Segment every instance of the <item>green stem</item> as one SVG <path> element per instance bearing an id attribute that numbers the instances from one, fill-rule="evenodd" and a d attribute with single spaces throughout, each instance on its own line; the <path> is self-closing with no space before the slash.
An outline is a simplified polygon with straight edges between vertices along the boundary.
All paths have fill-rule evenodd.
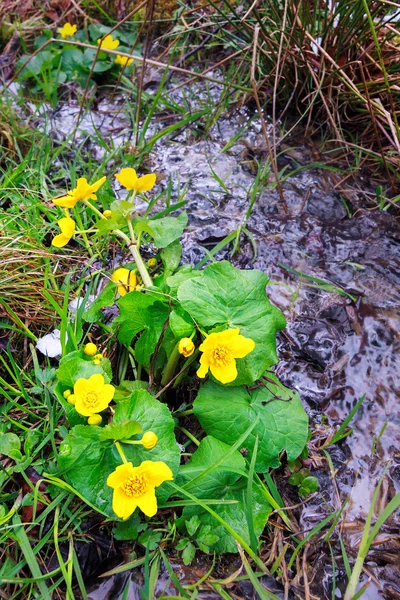
<path id="1" fill-rule="evenodd" d="M 180 343 L 177 343 L 172 351 L 170 355 L 162 376 L 161 383 L 163 387 L 173 378 L 179 359 L 180 355 L 178 348 Z"/>
<path id="2" fill-rule="evenodd" d="M 122 440 L 121 443 L 126 444 L 137 444 L 141 445 L 142 443 L 142 441 L 140 440 Z"/>
<path id="3" fill-rule="evenodd" d="M 122 460 L 125 465 L 126 463 L 127 465 L 128 461 L 125 455 L 119 442 L 117 441 L 114 442 L 114 443 Z"/>
<path id="4" fill-rule="evenodd" d="M 88 238 L 86 234 L 86 231 L 83 225 L 81 217 L 78 211 L 74 211 L 74 215 L 79 227 L 81 233 L 83 238 L 88 252 L 91 257 L 93 256 L 93 252 L 91 246 L 90 246 Z"/>
<path id="5" fill-rule="evenodd" d="M 194 435 L 189 432 L 186 428 L 180 426 L 177 428 L 188 437 L 195 445 L 199 446 L 200 444 L 200 443 Z"/>
<path id="6" fill-rule="evenodd" d="M 118 229 L 113 232 L 126 242 L 131 253 L 134 259 L 140 273 L 143 282 L 146 287 L 151 287 L 153 284 L 146 267 L 139 252 L 136 242 L 132 225 L 130 219 L 127 219 L 127 224 L 131 235 L 131 239 L 123 232 Z M 87 200 L 83 200 L 84 204 L 92 210 L 102 219 L 106 219 L 106 217 L 95 207 Z"/>

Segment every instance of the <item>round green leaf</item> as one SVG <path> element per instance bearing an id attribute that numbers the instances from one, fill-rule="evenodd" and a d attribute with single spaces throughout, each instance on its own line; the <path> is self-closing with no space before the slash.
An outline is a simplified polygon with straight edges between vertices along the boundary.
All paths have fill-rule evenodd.
<path id="1" fill-rule="evenodd" d="M 269 279 L 263 272 L 255 270 L 243 271 L 235 268 L 228 262 L 224 261 L 211 265 L 202 271 L 202 275 L 183 281 L 178 290 L 178 297 L 183 307 L 201 327 L 211 329 L 215 327 L 220 331 L 226 328 L 240 328 L 241 335 L 251 339 L 256 343 L 255 349 L 244 358 L 237 360 L 238 376 L 231 385 L 251 384 L 261 376 L 263 372 L 277 362 L 276 345 L 276 333 L 285 327 L 286 322 L 282 313 L 270 303 L 266 295 L 265 289 Z"/>
<path id="2" fill-rule="evenodd" d="M 266 387 L 260 387 L 249 392 L 245 388 L 239 387 L 230 388 L 224 387 L 210 381 L 201 387 L 193 406 L 194 412 L 207 434 L 211 435 L 227 444 L 232 445 L 258 417 L 258 423 L 245 441 L 244 446 L 252 454 L 256 436 L 260 437 L 255 469 L 259 472 L 265 472 L 268 468 L 279 466 L 279 456 L 282 450 L 286 450 L 288 460 L 294 460 L 302 451 L 307 441 L 308 431 L 308 418 L 297 392 L 285 388 L 274 376 L 269 375 L 270 381 L 266 382 Z"/>

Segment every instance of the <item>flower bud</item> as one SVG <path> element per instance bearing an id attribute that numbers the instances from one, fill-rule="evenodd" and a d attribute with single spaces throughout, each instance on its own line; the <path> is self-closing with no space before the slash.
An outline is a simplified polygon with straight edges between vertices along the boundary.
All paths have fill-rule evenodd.
<path id="1" fill-rule="evenodd" d="M 87 343 L 84 347 L 84 354 L 90 357 L 94 357 L 97 353 L 97 346 L 93 343 Z"/>
<path id="2" fill-rule="evenodd" d="M 103 359 L 103 355 L 100 353 L 99 353 L 95 355 L 93 361 L 94 364 L 100 364 L 101 360 Z"/>
<path id="3" fill-rule="evenodd" d="M 112 214 L 111 210 L 105 210 L 103 211 L 103 215 L 106 219 L 110 219 L 112 215 Z"/>
<path id="4" fill-rule="evenodd" d="M 145 448 L 149 450 L 153 449 L 156 445 L 158 441 L 158 438 L 154 432 L 148 431 L 150 432 L 145 432 L 142 437 L 141 441 L 144 447 Z"/>
<path id="5" fill-rule="evenodd" d="M 67 402 L 72 405 L 75 405 L 76 401 L 76 398 L 74 394 L 70 394 L 67 398 Z"/>
<path id="6" fill-rule="evenodd" d="M 193 342 L 190 338 L 182 338 L 179 342 L 178 346 L 178 350 L 180 354 L 181 354 L 185 357 L 190 357 L 193 353 L 195 349 L 195 346 Z"/>
<path id="7" fill-rule="evenodd" d="M 71 390 L 68 389 L 64 391 L 63 395 L 64 399 L 68 399 L 68 397 L 72 394 Z"/>
<path id="8" fill-rule="evenodd" d="M 147 262 L 148 267 L 151 268 L 155 267 L 157 264 L 157 259 L 153 257 L 154 258 L 150 258 Z"/>
<path id="9" fill-rule="evenodd" d="M 102 417 L 98 414 L 92 414 L 88 419 L 88 424 L 91 425 L 98 425 L 101 423 L 102 419 Z"/>

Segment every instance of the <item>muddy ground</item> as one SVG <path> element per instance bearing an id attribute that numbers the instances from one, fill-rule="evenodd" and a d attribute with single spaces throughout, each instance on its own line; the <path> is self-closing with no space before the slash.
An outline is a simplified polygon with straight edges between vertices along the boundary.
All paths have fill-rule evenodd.
<path id="1" fill-rule="evenodd" d="M 388 468 L 378 503 L 378 514 L 400 488 L 399 420 L 400 374 L 399 336 L 400 314 L 400 230 L 397 215 L 370 207 L 373 187 L 366 174 L 346 183 L 346 201 L 352 215 L 350 219 L 333 180 L 322 169 L 312 168 L 298 172 L 282 185 L 290 214 L 285 214 L 270 174 L 270 188 L 258 193 L 246 226 L 256 244 L 256 257 L 248 236 L 243 235 L 233 263 L 240 268 L 258 268 L 267 273 L 273 284 L 268 287 L 269 298 L 284 312 L 289 326 L 278 338 L 280 361 L 275 370 L 284 384 L 297 389 L 311 420 L 312 436 L 308 466 L 319 481 L 320 492 L 292 511 L 301 531 L 308 531 L 349 498 L 339 527 L 349 558 L 354 560 L 373 492 L 386 464 Z M 266 150 L 260 121 L 249 108 L 239 108 L 224 116 L 203 136 L 199 122 L 154 145 L 148 164 L 165 177 L 163 185 L 172 177 L 174 200 L 187 183 L 189 226 L 184 238 L 184 261 L 195 263 L 227 235 L 244 223 L 254 179 L 254 160 L 266 161 Z M 399 517 L 389 519 L 368 557 L 363 581 L 372 580 L 362 598 L 369 600 L 400 598 Z M 111 102 L 106 97 L 82 117 L 78 136 L 94 159 L 101 160 L 104 151 L 90 135 L 97 129 L 116 144 L 133 142 L 129 131 L 132 108 L 128 100 L 118 97 Z M 140 598 L 137 586 L 142 576 L 138 570 L 98 581 L 96 575 L 123 561 L 124 547 L 110 547 L 108 538 L 93 524 L 96 543 L 104 548 L 100 565 L 96 559 L 87 572 L 92 583 L 90 599 L 122 598 L 124 588 L 131 599 Z M 332 599 L 332 555 L 321 533 L 307 546 L 306 563 L 311 597 L 319 599 Z M 75 125 L 78 105 L 73 99 L 53 109 L 42 106 L 35 125 L 45 128 L 56 139 L 64 139 Z M 329 449 L 335 471 L 332 477 L 325 454 L 318 448 L 330 433 L 339 426 L 360 397 L 366 397 L 353 422 L 353 435 Z M 216 102 L 222 89 L 217 85 L 194 84 L 173 92 L 173 100 L 187 103 L 190 111 L 206 105 L 211 96 Z M 295 147 L 280 158 L 279 168 L 315 163 L 314 155 L 297 130 L 296 137 L 284 142 Z M 194 582 L 208 570 L 210 562 L 200 557 L 191 567 L 183 567 L 173 555 L 171 561 L 183 582 Z M 332 536 L 332 553 L 336 562 L 336 598 L 342 598 L 347 582 L 337 535 Z M 294 489 L 286 483 L 288 474 L 283 468 L 275 480 L 288 506 L 300 501 Z M 323 280 L 337 287 L 343 293 L 327 292 L 287 270 L 285 266 Z M 289 573 L 290 589 L 287 598 L 308 598 L 302 578 Z M 227 577 L 240 564 L 234 556 L 217 561 L 216 577 Z M 235 598 L 257 598 L 249 582 L 236 583 L 229 592 Z M 282 584 L 271 577 L 266 584 L 284 598 Z M 174 594 L 173 588 L 165 590 L 168 576 L 159 580 L 158 591 Z M 241 139 L 221 151 L 240 129 L 244 129 Z M 273 533 L 267 531 L 265 556 L 267 561 Z M 198 598 L 215 598 L 219 595 L 205 589 Z M 218 258 L 228 258 L 233 245 L 217 254 Z M 213 170 L 224 183 L 223 188 L 212 175 Z M 376 439 L 386 424 L 381 440 Z M 159 124 L 147 133 L 151 136 Z M 281 534 L 283 544 L 287 532 Z"/>

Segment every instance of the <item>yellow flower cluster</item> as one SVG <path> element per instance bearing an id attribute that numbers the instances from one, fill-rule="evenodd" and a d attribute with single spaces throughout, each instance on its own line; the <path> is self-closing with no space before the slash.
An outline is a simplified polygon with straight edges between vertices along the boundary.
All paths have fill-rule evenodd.
<path id="1" fill-rule="evenodd" d="M 154 489 L 165 481 L 174 479 L 171 470 L 164 462 L 148 461 L 142 462 L 140 466 L 135 467 L 125 459 L 124 464 L 117 466 L 114 472 L 107 477 L 107 485 L 113 489 L 113 509 L 117 516 L 123 519 L 127 519 L 137 507 L 150 517 L 155 515 L 157 510 L 157 502 Z M 88 425 L 99 425 L 103 419 L 99 413 L 106 409 L 114 396 L 115 388 L 110 384 L 105 383 L 103 375 L 95 374 L 88 379 L 80 378 L 75 382 L 73 393 L 67 389 L 63 394 L 67 402 L 74 406 L 78 414 L 88 417 Z M 141 444 L 145 449 L 150 450 L 156 446 L 158 438 L 154 432 L 150 431 L 144 433 L 141 440 L 126 442 L 132 444 Z M 84 352 L 89 356 L 93 356 L 93 352 L 98 350 L 94 344 L 89 343 L 84 346 Z"/>
<path id="2" fill-rule="evenodd" d="M 52 199 L 55 205 L 68 209 L 72 209 L 80 201 L 97 200 L 96 193 L 106 180 L 105 175 L 90 185 L 85 177 L 78 178 L 76 187 L 62 196 Z M 124 186 L 127 190 L 141 193 L 152 190 L 156 182 L 156 174 L 150 174 L 140 177 L 137 176 L 135 169 L 131 168 L 123 168 L 115 176 L 122 186 Z M 66 209 L 66 216 L 58 221 L 61 233 L 55 236 L 52 241 L 52 245 L 57 248 L 61 248 L 68 244 L 74 235 L 76 228 L 76 223 L 70 216 Z M 111 218 L 111 211 L 107 210 L 102 214 L 106 218 Z M 104 42 L 112 36 L 108 36 L 102 41 Z M 122 282 L 124 286 L 126 282 Z"/>

